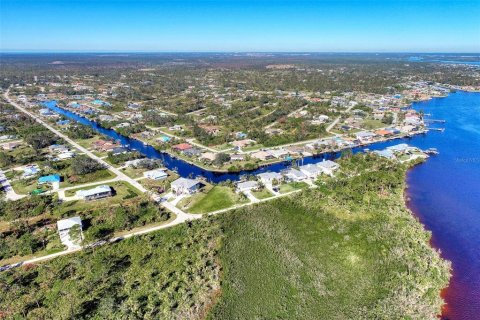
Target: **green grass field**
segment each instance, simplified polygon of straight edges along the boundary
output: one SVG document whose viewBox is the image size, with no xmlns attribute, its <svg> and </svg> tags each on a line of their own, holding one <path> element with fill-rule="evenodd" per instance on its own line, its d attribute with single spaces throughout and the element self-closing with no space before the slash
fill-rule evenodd
<svg viewBox="0 0 480 320">
<path fill-rule="evenodd" d="M 192 199 L 186 199 L 181 205 L 185 206 L 188 202 L 187 208 L 188 212 L 193 213 L 201 213 L 201 214 L 223 209 L 230 207 L 236 204 L 248 202 L 248 200 L 242 198 L 237 194 L 232 191 L 229 187 L 221 186 L 215 186 L 210 190 L 206 193 L 200 193 L 193 196 Z"/>
<path fill-rule="evenodd" d="M 60 184 L 61 188 L 73 186 L 81 184 L 89 183 L 98 181 L 105 180 L 113 179 L 116 176 L 112 172 L 106 169 L 102 169 L 94 172 L 83 175 L 76 176 L 77 180 L 74 182 L 69 181 L 62 172 L 58 173 L 63 176 L 63 180 Z"/>
<path fill-rule="evenodd" d="M 269 198 L 273 196 L 273 195 L 270 191 L 265 188 L 259 191 L 252 191 L 253 196 L 260 200 L 263 199 Z"/>
<path fill-rule="evenodd" d="M 381 120 L 368 119 L 362 123 L 362 128 L 368 129 L 369 130 L 376 129 L 384 127 L 388 126 L 380 121 Z"/>
<path fill-rule="evenodd" d="M 289 182 L 291 183 L 287 183 L 280 185 L 280 193 L 286 193 L 297 190 L 302 189 L 308 188 L 308 184 L 304 182 Z"/>
</svg>

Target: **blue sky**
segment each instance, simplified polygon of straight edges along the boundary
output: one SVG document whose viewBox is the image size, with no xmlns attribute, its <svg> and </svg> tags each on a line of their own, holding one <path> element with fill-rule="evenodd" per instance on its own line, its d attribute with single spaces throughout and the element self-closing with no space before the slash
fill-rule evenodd
<svg viewBox="0 0 480 320">
<path fill-rule="evenodd" d="M 73 51 L 320 51 L 395 52 L 399 51 L 418 52 L 480 52 L 480 0 L 418 0 L 350 1 L 344 0 L 318 1 L 231 0 L 215 1 L 91 0 L 76 1 L 54 0 L 0 0 L 0 50 Z"/>
</svg>

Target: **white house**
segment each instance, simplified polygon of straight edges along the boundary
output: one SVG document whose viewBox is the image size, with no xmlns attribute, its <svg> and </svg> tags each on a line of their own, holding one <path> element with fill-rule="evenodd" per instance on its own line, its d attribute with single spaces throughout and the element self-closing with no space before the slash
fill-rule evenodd
<svg viewBox="0 0 480 320">
<path fill-rule="evenodd" d="M 160 180 L 164 179 L 168 177 L 168 175 L 164 170 L 160 169 L 156 169 L 152 170 L 143 172 L 143 176 L 149 179 L 156 180 Z"/>
<path fill-rule="evenodd" d="M 360 131 L 362 132 L 358 132 L 355 134 L 356 138 L 363 142 L 365 142 L 372 141 L 375 136 L 377 136 L 373 133 L 368 131 Z"/>
<path fill-rule="evenodd" d="M 300 165 L 299 170 L 309 178 L 315 178 L 317 177 L 323 172 L 322 169 L 315 165 L 311 164 L 306 164 L 308 165 L 301 166 Z"/>
<path fill-rule="evenodd" d="M 304 180 L 308 177 L 304 173 L 296 169 L 292 168 L 291 168 L 285 172 L 284 175 L 287 179 L 288 180 L 297 182 L 300 181 Z"/>
<path fill-rule="evenodd" d="M 340 166 L 339 164 L 333 161 L 329 160 L 324 160 L 321 162 L 317 163 L 317 165 L 325 174 L 332 175 L 334 171 L 338 169 Z"/>
<path fill-rule="evenodd" d="M 261 173 L 257 175 L 257 176 L 263 184 L 273 184 L 271 183 L 275 180 L 280 181 L 282 180 L 282 176 L 280 173 L 274 172 L 267 172 L 265 173 Z"/>
<path fill-rule="evenodd" d="M 82 198 L 86 200 L 94 200 L 112 196 L 113 195 L 111 187 L 107 185 L 102 185 L 96 187 L 92 189 L 84 190 L 80 190 L 76 192 L 76 196 L 80 198 Z"/>
<path fill-rule="evenodd" d="M 241 182 L 237 184 L 237 191 L 240 192 L 245 192 L 257 189 L 259 186 L 258 182 L 256 181 L 244 181 L 246 182 Z"/>
<path fill-rule="evenodd" d="M 69 159 L 74 157 L 75 155 L 75 153 L 70 151 L 66 151 L 68 152 L 63 152 L 57 155 L 56 159 L 61 160 Z"/>
<path fill-rule="evenodd" d="M 171 183 L 171 188 L 173 193 L 177 195 L 184 194 L 192 194 L 196 192 L 199 188 L 200 187 L 200 183 L 198 180 L 194 179 L 190 179 L 181 177 Z"/>
<path fill-rule="evenodd" d="M 60 238 L 61 243 L 65 245 L 70 249 L 80 248 L 80 244 L 83 239 L 81 218 L 77 216 L 57 221 L 57 227 Z M 79 226 L 79 231 L 78 238 L 71 239 L 72 233 L 69 231 L 75 226 Z"/>
<path fill-rule="evenodd" d="M 268 152 L 274 157 L 278 159 L 283 158 L 284 158 L 289 155 L 289 152 L 286 150 L 282 148 L 281 149 L 277 149 L 269 150 Z"/>
</svg>

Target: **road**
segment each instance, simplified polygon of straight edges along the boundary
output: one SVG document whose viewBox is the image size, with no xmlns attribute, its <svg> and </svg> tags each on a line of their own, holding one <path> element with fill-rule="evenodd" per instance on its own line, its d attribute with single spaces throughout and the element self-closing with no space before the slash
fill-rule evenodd
<svg viewBox="0 0 480 320">
<path fill-rule="evenodd" d="M 341 117 L 340 115 L 339 117 L 338 117 L 328 126 L 327 126 L 326 130 L 329 134 L 330 132 L 330 130 L 334 128 L 332 127 L 336 127 L 334 126 L 340 121 Z M 349 112 L 355 105 L 352 105 L 348 107 L 345 111 L 345 113 Z"/>
<path fill-rule="evenodd" d="M 234 206 L 229 208 L 218 210 L 204 215 L 198 214 L 188 214 L 177 208 L 174 204 L 167 201 L 160 202 L 162 206 L 176 215 L 174 219 L 166 224 L 154 226 L 137 231 L 133 231 L 122 236 L 111 239 L 101 244 L 106 244 L 129 238 L 136 235 L 140 235 L 172 227 L 192 220 L 196 220 L 206 216 L 219 214 L 239 208 L 275 199 L 280 197 L 284 197 L 302 190 L 296 190 L 291 192 L 283 194 L 276 194 L 272 197 Z M 160 200 L 160 196 L 154 194 L 147 190 L 139 183 L 91 152 L 74 141 L 54 128 L 38 117 L 19 105 L 9 97 L 9 88 L 4 94 L 5 99 L 16 108 L 33 118 L 38 122 L 76 148 L 84 153 L 88 156 L 103 164 L 112 172 L 117 175 L 116 179 L 125 181 L 129 183 L 140 191 L 148 194 L 156 201 Z M 61 256 L 66 255 L 80 251 L 91 246 L 77 248 L 26 260 L 12 266 L 36 263 L 46 261 Z M 63 191 L 69 189 L 64 187 Z M 97 182 L 97 184 L 103 182 Z"/>
<path fill-rule="evenodd" d="M 6 193 L 6 199 L 14 201 L 22 198 L 26 196 L 25 195 L 21 195 L 16 193 L 12 187 L 9 181 L 2 170 L 0 168 L 0 181 L 1 181 L 0 185 L 2 186 Z"/>
<path fill-rule="evenodd" d="M 79 144 L 44 121 L 38 116 L 32 113 L 12 100 L 9 95 L 10 89 L 9 87 L 4 94 L 4 98 L 13 106 L 34 119 L 55 134 L 86 155 L 104 165 L 106 168 L 117 176 L 118 180 L 126 181 L 143 193 L 147 193 L 154 201 L 158 201 L 161 197 L 147 190 L 147 189 L 137 181 L 131 178 L 118 169 L 108 163 L 107 162 Z M 182 222 L 190 219 L 191 215 L 187 214 L 179 209 L 171 206 L 163 202 L 162 205 L 168 210 L 173 211 Z"/>
</svg>

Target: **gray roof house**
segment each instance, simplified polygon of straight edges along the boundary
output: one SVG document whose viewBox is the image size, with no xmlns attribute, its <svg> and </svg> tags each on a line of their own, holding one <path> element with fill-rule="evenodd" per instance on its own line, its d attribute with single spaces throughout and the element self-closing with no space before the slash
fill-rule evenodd
<svg viewBox="0 0 480 320">
<path fill-rule="evenodd" d="M 285 171 L 284 176 L 289 180 L 298 182 L 299 181 L 305 180 L 307 177 L 304 173 L 296 169 L 292 168 L 288 169 L 290 170 Z"/>
<path fill-rule="evenodd" d="M 278 181 L 282 180 L 282 176 L 280 173 L 274 172 L 268 172 L 264 173 L 261 173 L 257 175 L 261 182 L 265 184 L 270 184 L 274 181 L 272 180 L 278 180 Z"/>
<path fill-rule="evenodd" d="M 299 169 L 300 171 L 310 178 L 315 178 L 321 174 L 323 172 L 322 169 L 315 165 L 311 164 L 306 164 L 308 165 L 300 166 Z"/>
<path fill-rule="evenodd" d="M 243 192 L 253 190 L 258 188 L 259 186 L 258 182 L 256 181 L 244 181 L 246 182 L 241 182 L 237 184 L 237 191 L 239 192 Z"/>
<path fill-rule="evenodd" d="M 84 190 L 80 190 L 76 192 L 76 196 L 82 198 L 86 200 L 94 200 L 112 196 L 113 195 L 111 187 L 107 185 L 102 185 L 96 187 L 92 189 Z"/>
<path fill-rule="evenodd" d="M 317 163 L 317 165 L 323 172 L 327 174 L 332 175 L 334 171 L 338 169 L 340 166 L 339 164 L 333 161 L 329 160 L 324 160 L 324 161 Z"/>
<path fill-rule="evenodd" d="M 178 195 L 181 194 L 191 194 L 195 192 L 199 189 L 200 185 L 200 181 L 199 181 L 195 179 L 190 179 L 182 177 L 172 182 L 171 185 L 172 192 Z"/>
</svg>

